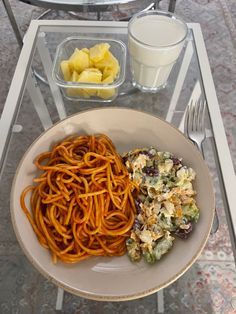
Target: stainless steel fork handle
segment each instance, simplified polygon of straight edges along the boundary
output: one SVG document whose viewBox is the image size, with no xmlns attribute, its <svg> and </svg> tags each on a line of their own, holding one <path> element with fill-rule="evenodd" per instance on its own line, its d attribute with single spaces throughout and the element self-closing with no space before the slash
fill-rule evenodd
<svg viewBox="0 0 236 314">
<path fill-rule="evenodd" d="M 204 160 L 205 158 L 204 151 L 202 145 L 203 144 L 196 141 L 192 140 L 192 141 L 197 147 L 201 154 L 203 158 Z"/>
<path fill-rule="evenodd" d="M 215 212 L 213 221 L 210 234 L 215 234 L 217 231 L 219 227 L 219 220 L 218 215 L 216 210 L 215 208 Z"/>
</svg>

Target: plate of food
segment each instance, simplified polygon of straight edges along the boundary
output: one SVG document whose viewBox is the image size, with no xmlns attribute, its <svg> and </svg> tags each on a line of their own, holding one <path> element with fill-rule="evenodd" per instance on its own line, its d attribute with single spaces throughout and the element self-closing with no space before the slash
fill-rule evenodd
<svg viewBox="0 0 236 314">
<path fill-rule="evenodd" d="M 136 299 L 153 293 L 167 286 L 184 274 L 200 255 L 208 239 L 214 215 L 214 192 L 208 168 L 195 146 L 180 132 L 170 124 L 159 118 L 143 112 L 125 108 L 112 107 L 85 111 L 69 117 L 53 126 L 36 139 L 27 150 L 18 166 L 13 182 L 11 194 L 11 214 L 13 226 L 18 240 L 25 254 L 31 262 L 44 276 L 71 293 L 94 300 L 113 301 Z"/>
</svg>

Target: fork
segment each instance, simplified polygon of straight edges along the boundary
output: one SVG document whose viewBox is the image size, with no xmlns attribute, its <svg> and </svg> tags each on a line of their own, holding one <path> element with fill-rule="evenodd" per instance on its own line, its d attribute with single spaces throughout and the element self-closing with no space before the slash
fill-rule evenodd
<svg viewBox="0 0 236 314">
<path fill-rule="evenodd" d="M 188 137 L 198 148 L 201 153 L 203 158 L 205 157 L 203 149 L 202 144 L 206 137 L 205 123 L 205 119 L 206 101 L 204 100 L 199 99 L 194 105 L 192 100 L 186 111 L 184 126 L 184 131 L 185 133 Z M 215 213 L 211 231 L 211 234 L 215 234 L 218 229 L 219 225 L 219 221 L 217 213 L 215 209 Z"/>
<path fill-rule="evenodd" d="M 194 105 L 192 100 L 191 102 L 187 109 L 185 117 L 185 133 L 192 142 L 197 146 L 203 157 L 204 159 L 204 152 L 202 146 L 202 144 L 206 137 L 205 126 L 205 119 L 206 101 L 203 101 L 199 99 Z"/>
</svg>

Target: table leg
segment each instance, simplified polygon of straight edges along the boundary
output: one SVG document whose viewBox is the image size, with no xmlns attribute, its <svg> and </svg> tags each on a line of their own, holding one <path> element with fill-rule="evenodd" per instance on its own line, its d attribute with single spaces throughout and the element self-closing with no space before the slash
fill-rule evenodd
<svg viewBox="0 0 236 314">
<path fill-rule="evenodd" d="M 187 41 L 187 46 L 185 50 L 183 59 L 177 79 L 172 96 L 166 118 L 166 121 L 171 122 L 174 114 L 183 85 L 185 78 L 187 74 L 190 63 L 191 62 L 194 50 L 193 49 L 193 45 L 191 41 Z"/>
<path fill-rule="evenodd" d="M 47 107 L 45 103 L 39 87 L 32 70 L 28 76 L 26 86 L 28 92 L 33 103 L 35 109 L 41 122 L 44 129 L 45 130 L 52 126 L 53 124 L 49 113 Z"/>
<path fill-rule="evenodd" d="M 170 0 L 169 6 L 168 9 L 169 12 L 173 12 L 174 14 L 176 4 L 176 0 Z"/>
<path fill-rule="evenodd" d="M 62 288 L 58 287 L 57 295 L 56 306 L 56 311 L 61 311 L 63 306 L 64 290 Z"/>
<path fill-rule="evenodd" d="M 163 295 L 164 289 L 162 289 L 158 291 L 157 294 L 157 313 L 164 313 L 164 293 Z"/>
<path fill-rule="evenodd" d="M 156 10 L 160 9 L 159 8 L 159 2 L 162 0 L 155 0 L 154 3 L 153 9 Z"/>
<path fill-rule="evenodd" d="M 51 90 L 52 96 L 54 100 L 54 103 L 57 109 L 60 119 L 63 119 L 67 117 L 66 113 L 62 96 L 59 88 L 55 83 L 52 78 L 52 62 L 50 54 L 46 44 L 45 38 L 45 34 L 44 33 L 40 33 L 38 39 L 37 47 L 42 63 L 47 79 L 49 86 Z"/>
<path fill-rule="evenodd" d="M 17 24 L 13 13 L 9 2 L 8 0 L 2 0 L 9 19 L 14 32 L 15 36 L 20 47 L 24 46 L 23 45 L 22 35 L 21 37 L 21 35 Z"/>
</svg>

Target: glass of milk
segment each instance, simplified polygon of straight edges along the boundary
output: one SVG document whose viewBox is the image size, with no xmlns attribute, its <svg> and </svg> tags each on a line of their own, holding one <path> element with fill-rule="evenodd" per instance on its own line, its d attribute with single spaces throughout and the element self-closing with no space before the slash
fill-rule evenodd
<svg viewBox="0 0 236 314">
<path fill-rule="evenodd" d="M 153 10 L 138 13 L 131 19 L 128 25 L 128 44 L 130 56 L 131 68 L 133 79 L 133 85 L 142 90 L 142 91 L 155 92 L 165 87 L 170 73 L 181 52 L 188 33 L 188 29 L 186 24 L 182 20 L 171 13 L 167 12 Z"/>
</svg>

